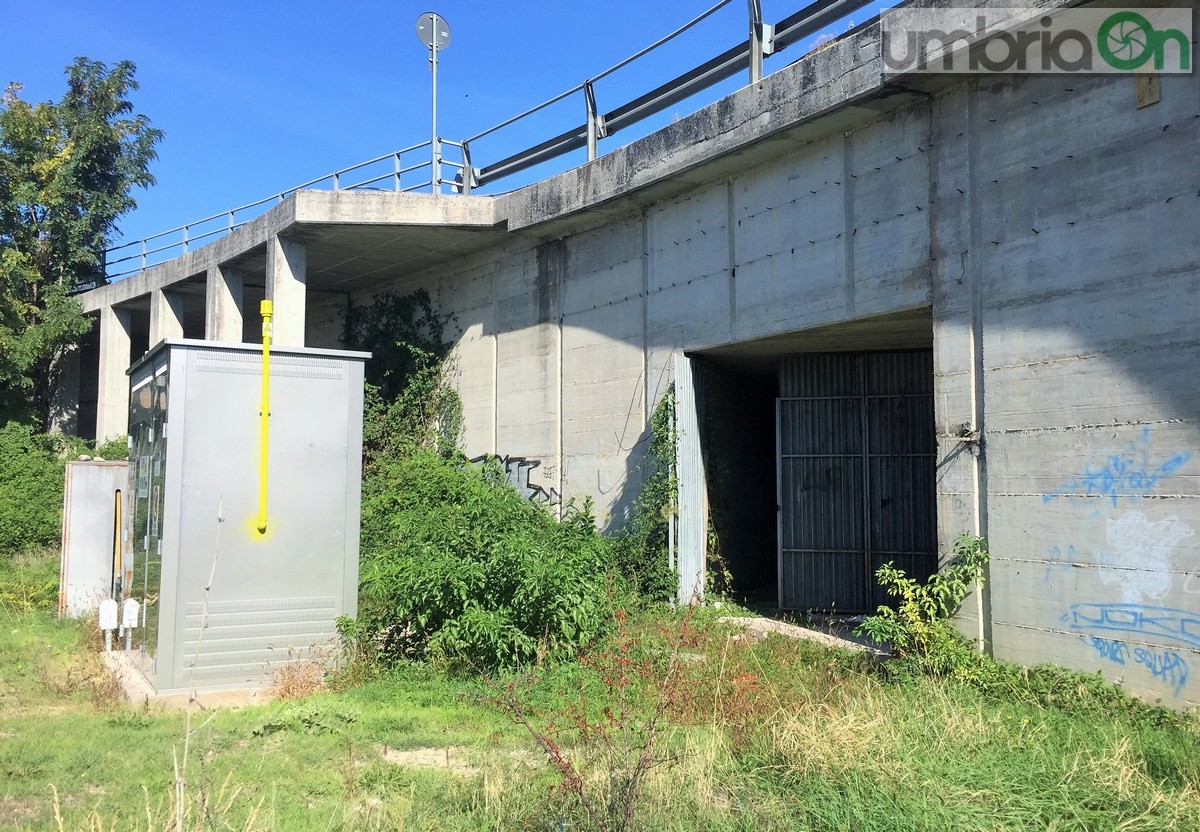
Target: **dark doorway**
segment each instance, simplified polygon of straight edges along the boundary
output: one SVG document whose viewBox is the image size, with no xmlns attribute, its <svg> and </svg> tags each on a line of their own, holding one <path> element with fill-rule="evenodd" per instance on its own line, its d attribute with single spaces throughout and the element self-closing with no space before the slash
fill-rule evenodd
<svg viewBox="0 0 1200 832">
<path fill-rule="evenodd" d="M 700 423 L 708 502 L 708 577 L 716 589 L 752 606 L 774 607 L 777 597 L 776 519 L 774 413 L 778 382 L 775 374 L 735 369 L 710 360 L 699 364 L 703 393 Z"/>
</svg>

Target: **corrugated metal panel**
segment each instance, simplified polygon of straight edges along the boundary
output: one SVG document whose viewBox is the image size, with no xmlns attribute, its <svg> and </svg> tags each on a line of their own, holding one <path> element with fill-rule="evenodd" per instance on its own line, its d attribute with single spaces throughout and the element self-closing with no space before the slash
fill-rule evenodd
<svg viewBox="0 0 1200 832">
<path fill-rule="evenodd" d="M 694 371 L 693 360 L 677 353 L 674 357 L 674 369 L 676 421 L 677 488 L 678 512 L 677 562 L 678 579 L 677 598 L 680 603 L 686 604 L 703 598 L 706 559 L 705 555 L 706 531 L 706 485 L 699 430 L 699 379 Z"/>
<path fill-rule="evenodd" d="M 936 439 L 934 428 L 932 352 L 871 353 L 867 355 L 867 411 L 869 415 L 869 466 L 870 498 L 868 506 L 871 575 L 882 563 L 893 562 L 910 576 L 924 581 L 937 568 L 936 509 L 935 485 Z M 890 598 L 872 579 L 871 607 L 890 602 Z"/>
<path fill-rule="evenodd" d="M 780 605 L 785 608 L 865 611 L 885 601 L 872 576 L 882 562 L 893 561 L 913 575 L 925 577 L 936 567 L 932 353 L 916 352 L 802 355 L 781 361 L 778 439 L 780 507 Z"/>
<path fill-rule="evenodd" d="M 782 361 L 780 458 L 782 491 L 781 534 L 781 602 L 785 608 L 855 610 L 863 607 L 866 568 L 863 514 L 865 497 L 863 380 L 861 355 L 849 354 L 802 355 Z"/>
<path fill-rule="evenodd" d="M 781 362 L 781 376 L 780 393 L 782 398 L 839 397 L 861 395 L 861 374 L 858 364 L 859 355 L 850 353 L 832 353 L 793 356 Z"/>
<path fill-rule="evenodd" d="M 303 657 L 334 643 L 337 637 L 335 622 L 340 610 L 339 599 L 334 596 L 313 596 L 300 598 L 274 598 L 208 602 L 188 602 L 185 606 L 182 652 L 184 663 L 188 670 L 188 683 L 216 685 L 253 684 L 261 681 L 265 669 Z"/>
<path fill-rule="evenodd" d="M 910 394 L 933 394 L 933 364 L 932 351 L 921 351 L 887 352 L 868 353 L 866 357 L 867 361 L 867 395 Z"/>
</svg>

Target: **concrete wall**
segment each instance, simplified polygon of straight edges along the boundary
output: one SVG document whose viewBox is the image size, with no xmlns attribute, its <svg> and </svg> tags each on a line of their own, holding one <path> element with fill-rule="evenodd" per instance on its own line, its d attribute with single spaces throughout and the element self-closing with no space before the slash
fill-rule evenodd
<svg viewBox="0 0 1200 832">
<path fill-rule="evenodd" d="M 983 631 L 1001 658 L 1101 670 L 1138 692 L 1179 706 L 1200 701 L 1200 684 L 1188 681 L 1189 667 L 1200 667 L 1200 559 L 1197 555 L 1197 391 L 1192 379 L 1200 350 L 1194 331 L 1199 270 L 1194 221 L 1200 175 L 1190 160 L 1197 146 L 1197 84 L 1191 76 L 1162 77 L 1162 102 L 1137 111 L 1131 78 L 1065 77 L 972 80 L 847 132 L 813 138 L 778 157 L 665 200 L 640 206 L 559 238 L 526 237 L 406 282 L 436 289 L 442 309 L 456 316 L 457 383 L 464 402 L 466 451 L 536 460 L 528 482 L 548 494 L 594 498 L 602 525 L 619 527 L 640 485 L 638 470 L 649 411 L 670 382 L 670 355 L 932 306 L 936 362 L 940 540 L 945 550 L 964 529 L 988 535 L 994 556 Z M 982 455 L 959 438 L 964 426 L 982 430 Z M 978 631 L 974 598 L 963 613 L 964 629 Z"/>
<path fill-rule="evenodd" d="M 392 284 L 397 292 L 423 287 L 435 292 L 442 311 L 454 316 L 456 379 L 464 403 L 465 449 L 469 456 L 489 453 L 538 461 L 531 479 L 565 497 L 592 496 L 604 526 L 619 525 L 640 485 L 637 467 L 651 409 L 669 385 L 672 354 L 929 306 L 928 223 L 916 204 L 928 200 L 929 164 L 919 148 L 929 128 L 926 108 L 903 112 L 846 136 L 837 133 L 772 162 L 568 236 L 543 240 L 528 234 L 499 251 L 485 251 L 463 260 L 456 269 L 435 269 Z M 374 287 L 353 297 L 363 303 L 379 290 Z"/>
<path fill-rule="evenodd" d="M 1059 76 L 1021 79 L 979 79 L 934 101 L 935 208 L 933 241 L 938 417 L 944 458 L 954 455 L 958 425 L 971 422 L 975 395 L 982 404 L 983 441 L 981 525 L 992 545 L 989 635 L 999 656 L 1027 663 L 1052 662 L 1104 673 L 1146 696 L 1177 705 L 1200 702 L 1200 682 L 1187 678 L 1200 662 L 1200 580 L 1197 427 L 1200 393 L 1194 381 L 1200 350 L 1195 328 L 1200 271 L 1195 215 L 1200 199 L 1198 88 L 1195 76 L 1162 76 L 1160 104 L 1136 110 L 1133 78 Z M 975 523 L 975 457 L 960 453 L 942 472 L 938 509 L 943 541 Z"/>
</svg>

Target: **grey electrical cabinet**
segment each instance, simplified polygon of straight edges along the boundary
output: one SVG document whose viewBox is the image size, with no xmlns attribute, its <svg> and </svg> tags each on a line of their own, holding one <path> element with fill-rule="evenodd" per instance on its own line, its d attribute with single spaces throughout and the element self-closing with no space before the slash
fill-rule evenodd
<svg viewBox="0 0 1200 832">
<path fill-rule="evenodd" d="M 334 646 L 336 617 L 356 613 L 358 569 L 364 361 L 369 354 L 304 348 L 271 348 L 269 374 L 268 456 L 264 472 L 260 464 L 260 410 L 263 369 L 261 346 L 182 340 L 162 341 L 131 367 L 129 510 L 132 548 L 125 560 L 125 587 L 141 606 L 132 657 L 159 693 L 256 686 L 268 682 L 274 669 Z M 258 531 L 260 480 L 266 475 L 266 532 Z"/>
</svg>

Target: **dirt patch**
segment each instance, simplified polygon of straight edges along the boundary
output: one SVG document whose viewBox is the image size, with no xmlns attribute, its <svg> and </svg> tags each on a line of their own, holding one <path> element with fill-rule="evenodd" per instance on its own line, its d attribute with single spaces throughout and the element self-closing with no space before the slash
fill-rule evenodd
<svg viewBox="0 0 1200 832">
<path fill-rule="evenodd" d="M 381 757 L 387 762 L 397 765 L 419 768 L 441 769 L 463 777 L 473 777 L 483 773 L 483 768 L 479 764 L 478 751 L 472 763 L 470 749 L 464 746 L 423 747 L 414 749 L 400 750 L 383 746 L 380 750 Z M 489 764 L 501 763 L 502 768 L 505 763 L 514 764 L 517 768 L 536 769 L 546 764 L 546 758 L 528 750 L 493 751 L 492 753 L 503 758 L 503 762 L 493 758 L 488 761 Z"/>
<path fill-rule="evenodd" d="M 48 805 L 49 801 L 30 796 L 19 798 L 8 796 L 0 799 L 0 827 L 21 827 L 41 817 Z"/>
<path fill-rule="evenodd" d="M 468 748 L 461 746 L 431 747 L 403 750 L 389 748 L 385 746 L 380 753 L 383 759 L 392 764 L 411 767 L 443 769 L 462 777 L 472 777 L 482 773 L 479 768 L 470 764 L 468 760 Z"/>
</svg>

